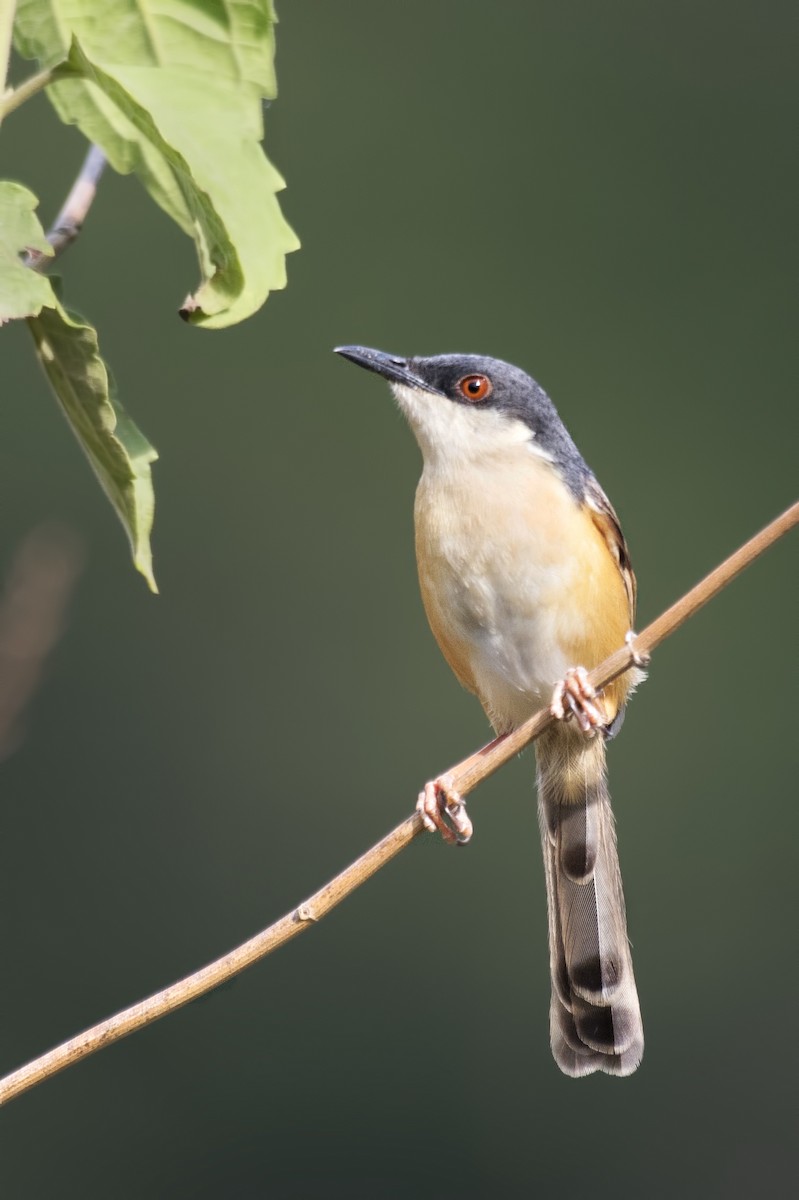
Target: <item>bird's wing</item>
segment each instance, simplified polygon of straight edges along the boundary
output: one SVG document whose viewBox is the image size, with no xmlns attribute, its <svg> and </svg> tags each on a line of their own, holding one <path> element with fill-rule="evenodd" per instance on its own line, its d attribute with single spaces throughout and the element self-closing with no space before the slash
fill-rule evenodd
<svg viewBox="0 0 799 1200">
<path fill-rule="evenodd" d="M 636 603 L 637 585 L 630 558 L 628 547 L 622 531 L 619 519 L 611 503 L 595 477 L 591 474 L 586 485 L 586 503 L 594 523 L 604 540 L 620 572 L 628 598 L 631 627 L 634 620 Z"/>
</svg>

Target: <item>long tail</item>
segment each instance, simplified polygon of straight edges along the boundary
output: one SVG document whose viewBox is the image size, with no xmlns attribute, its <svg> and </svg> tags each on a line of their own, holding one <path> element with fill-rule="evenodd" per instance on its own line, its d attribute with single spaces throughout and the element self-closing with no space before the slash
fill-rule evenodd
<svg viewBox="0 0 799 1200">
<path fill-rule="evenodd" d="M 576 1077 L 599 1071 L 624 1076 L 635 1071 L 643 1055 L 643 1030 L 626 926 L 626 917 L 613 816 L 605 776 L 605 745 L 601 734 L 589 740 L 572 728 L 559 725 L 536 742 L 538 800 L 547 889 L 552 993 L 550 1015 L 551 1046 L 556 1062 L 564 1073 Z"/>
</svg>

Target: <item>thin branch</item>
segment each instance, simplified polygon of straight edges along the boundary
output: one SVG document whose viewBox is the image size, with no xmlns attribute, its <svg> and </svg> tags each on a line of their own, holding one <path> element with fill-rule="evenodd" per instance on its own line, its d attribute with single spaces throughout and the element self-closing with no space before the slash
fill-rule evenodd
<svg viewBox="0 0 799 1200">
<path fill-rule="evenodd" d="M 198 998 L 241 972 L 305 930 L 311 927 L 406 847 L 423 829 L 420 817 L 415 813 L 297 908 L 226 955 L 150 997 L 97 1024 L 0 1080 L 0 1104 L 5 1103 L 56 1073 Z M 799 521 L 799 501 L 726 560 L 624 647 L 616 651 L 590 673 L 591 682 L 599 689 L 633 666 L 638 656 L 645 657 Z M 549 710 L 544 708 L 514 732 L 497 739 L 456 766 L 451 772 L 454 787 L 465 795 L 542 733 L 552 720 Z"/>
<path fill-rule="evenodd" d="M 589 673 L 590 682 L 599 691 L 635 664 L 635 657 L 646 658 L 667 638 L 730 583 L 776 541 L 799 523 L 799 500 L 741 547 L 650 624 L 628 644 L 616 651 Z M 541 734 L 552 720 L 548 710 L 542 710 L 517 729 L 491 743 L 453 770 L 454 789 L 465 795 Z M 0 1080 L 0 1101 L 2 1093 Z"/>
<path fill-rule="evenodd" d="M 57 68 L 47 68 L 31 76 L 16 88 L 8 90 L 0 101 L 0 123 L 11 113 L 54 80 Z"/>
<path fill-rule="evenodd" d="M 0 5 L 0 96 L 4 96 L 6 91 L 6 82 L 8 71 L 13 34 L 16 4 L 14 1 Z M 2 112 L 0 108 L 0 123 L 2 123 Z"/>
<path fill-rule="evenodd" d="M 72 244 L 79 234 L 96 194 L 98 185 L 107 161 L 102 151 L 92 144 L 87 153 L 79 173 L 63 205 L 47 235 L 47 239 L 53 250 L 52 256 L 32 249 L 25 257 L 26 264 L 34 270 L 40 271 L 45 269 Z"/>
</svg>

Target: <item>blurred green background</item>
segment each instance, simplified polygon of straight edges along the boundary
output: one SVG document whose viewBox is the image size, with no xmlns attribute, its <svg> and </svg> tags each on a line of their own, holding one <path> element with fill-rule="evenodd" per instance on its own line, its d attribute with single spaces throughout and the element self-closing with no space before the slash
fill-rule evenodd
<svg viewBox="0 0 799 1200">
<path fill-rule="evenodd" d="M 333 357 L 331 346 L 354 341 L 401 353 L 484 352 L 524 365 L 547 389 L 621 514 L 639 577 L 641 626 L 794 498 L 796 475 L 796 162 L 795 10 L 793 4 L 577 2 L 284 4 L 278 34 L 279 99 L 267 112 L 267 150 L 289 183 L 281 201 L 304 246 L 289 262 L 289 287 L 244 327 L 215 335 L 183 326 L 175 310 L 197 278 L 190 247 L 132 179 L 107 175 L 81 240 L 63 261 L 67 298 L 95 321 L 125 404 L 158 448 L 155 553 L 162 596 L 153 599 L 128 563 L 123 535 L 40 377 L 24 327 L 3 329 L 0 548 L 5 564 L 31 526 L 55 515 L 82 534 L 88 556 L 66 629 L 29 713 L 25 744 L 2 764 L 0 1047 L 5 1071 L 206 962 L 293 907 L 407 814 L 422 782 L 488 739 L 485 718 L 439 657 L 416 594 L 411 512 L 420 456 L 381 382 Z M 51 1080 L 1 1112 L 3 1198 L 168 1197 L 370 1198 L 784 1196 L 795 1173 L 796 775 L 792 649 L 796 613 L 795 538 L 779 545 L 659 651 L 609 761 L 648 1051 L 631 1079 L 561 1077 L 549 1055 L 545 902 L 528 753 L 474 795 L 477 837 L 465 853 L 424 838 L 320 925 L 218 993 Z M 39 96 L 2 129 L 2 174 L 32 186 L 52 220 L 84 152 Z"/>
</svg>

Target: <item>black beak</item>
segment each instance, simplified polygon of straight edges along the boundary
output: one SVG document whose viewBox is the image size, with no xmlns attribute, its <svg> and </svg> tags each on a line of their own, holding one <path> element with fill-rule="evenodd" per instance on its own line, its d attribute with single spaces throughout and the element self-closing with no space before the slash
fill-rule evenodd
<svg viewBox="0 0 799 1200">
<path fill-rule="evenodd" d="M 438 394 L 438 390 L 423 380 L 409 365 L 409 360 L 374 349 L 358 346 L 342 346 L 335 348 L 334 352 L 341 355 L 355 364 L 379 374 L 391 382 Z"/>
</svg>

